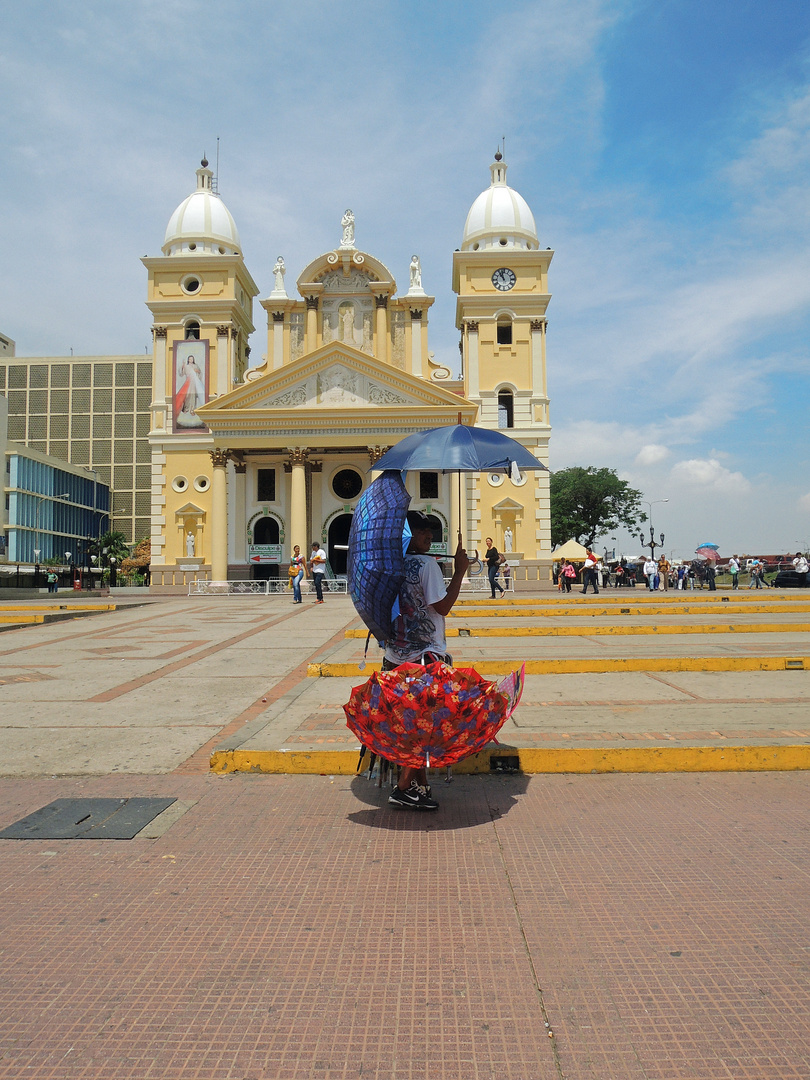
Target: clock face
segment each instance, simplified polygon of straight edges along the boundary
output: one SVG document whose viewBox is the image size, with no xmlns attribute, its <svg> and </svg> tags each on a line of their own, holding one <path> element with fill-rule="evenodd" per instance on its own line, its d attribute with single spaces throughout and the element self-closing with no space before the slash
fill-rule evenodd
<svg viewBox="0 0 810 1080">
<path fill-rule="evenodd" d="M 493 274 L 491 280 L 496 289 L 500 291 L 507 291 L 512 289 L 516 283 L 516 275 L 510 268 L 499 268 Z"/>
</svg>

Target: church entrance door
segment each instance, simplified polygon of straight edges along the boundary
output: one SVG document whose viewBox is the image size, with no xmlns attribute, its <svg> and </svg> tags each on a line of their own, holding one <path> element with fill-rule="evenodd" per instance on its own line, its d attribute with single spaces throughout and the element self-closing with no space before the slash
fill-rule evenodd
<svg viewBox="0 0 810 1080">
<path fill-rule="evenodd" d="M 347 513 L 334 518 L 330 524 L 328 532 L 328 546 L 327 555 L 332 569 L 335 575 L 345 575 L 347 568 L 347 551 L 348 539 L 353 515 Z"/>
</svg>

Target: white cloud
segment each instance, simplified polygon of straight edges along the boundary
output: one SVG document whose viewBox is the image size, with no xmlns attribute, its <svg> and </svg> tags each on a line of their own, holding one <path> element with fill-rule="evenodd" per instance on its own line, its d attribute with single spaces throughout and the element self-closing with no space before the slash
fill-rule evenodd
<svg viewBox="0 0 810 1080">
<path fill-rule="evenodd" d="M 733 495 L 744 495 L 750 493 L 751 485 L 748 479 L 740 472 L 732 472 L 715 459 L 690 459 L 679 462 L 672 467 L 670 474 L 672 481 L 683 486 L 693 486 L 711 490 L 717 493 Z"/>
<path fill-rule="evenodd" d="M 659 444 L 652 444 L 643 445 L 635 458 L 635 464 L 642 466 L 651 466 L 659 463 L 664 460 L 669 456 L 670 452 L 668 448 Z"/>
</svg>

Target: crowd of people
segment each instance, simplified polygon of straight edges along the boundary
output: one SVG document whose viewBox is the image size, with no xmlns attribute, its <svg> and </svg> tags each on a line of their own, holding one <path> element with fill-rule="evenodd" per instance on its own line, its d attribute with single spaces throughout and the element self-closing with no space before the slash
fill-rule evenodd
<svg viewBox="0 0 810 1080">
<path fill-rule="evenodd" d="M 720 568 L 710 559 L 699 559 L 674 565 L 663 555 L 656 559 L 651 556 L 639 561 L 629 561 L 623 557 L 613 565 L 600 559 L 588 548 L 585 561 L 576 563 L 563 557 L 554 567 L 554 581 L 560 592 L 570 593 L 574 585 L 579 583 L 581 593 L 586 594 L 590 585 L 597 594 L 600 588 L 644 586 L 649 591 L 687 590 L 704 589 L 716 591 L 718 573 L 729 574 L 732 591 L 740 589 L 740 576 L 744 568 L 748 574 L 748 589 L 773 588 L 773 577 L 781 570 L 792 568 L 798 576 L 798 585 L 810 586 L 810 564 L 803 553 L 797 552 L 795 557 L 782 560 L 775 566 L 769 567 L 759 558 L 745 559 L 745 568 L 736 553 Z M 770 582 L 766 577 L 766 572 L 772 574 Z"/>
</svg>

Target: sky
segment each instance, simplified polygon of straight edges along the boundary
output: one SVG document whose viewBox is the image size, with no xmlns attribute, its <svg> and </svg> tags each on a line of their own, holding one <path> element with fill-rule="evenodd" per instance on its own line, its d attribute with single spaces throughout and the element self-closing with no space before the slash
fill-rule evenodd
<svg viewBox="0 0 810 1080">
<path fill-rule="evenodd" d="M 437 299 L 430 313 L 430 346 L 438 361 L 459 366 L 451 261 L 472 201 L 489 183 L 489 163 L 503 136 L 509 182 L 534 210 L 541 247 L 551 247 L 548 353 L 552 471 L 575 465 L 612 468 L 642 494 L 667 553 L 684 558 L 708 540 L 723 554 L 810 550 L 810 6 L 798 0 L 539 0 L 520 2 L 358 0 L 338 5 L 297 0 L 126 0 L 0 0 L 0 245 L 0 333 L 15 339 L 19 356 L 122 354 L 151 351 L 143 255 L 159 254 L 169 216 L 192 189 L 203 152 L 214 165 L 219 142 L 219 190 L 239 229 L 246 263 L 264 297 L 272 290 L 272 265 L 283 254 L 289 286 L 309 261 L 340 243 L 343 210 L 355 211 L 357 246 L 387 264 L 404 293 L 412 253 L 420 254 L 424 288 Z M 256 304 L 251 345 L 256 363 L 267 348 L 263 312 Z M 619 530 L 598 545 L 638 554 L 639 542 Z"/>
</svg>

